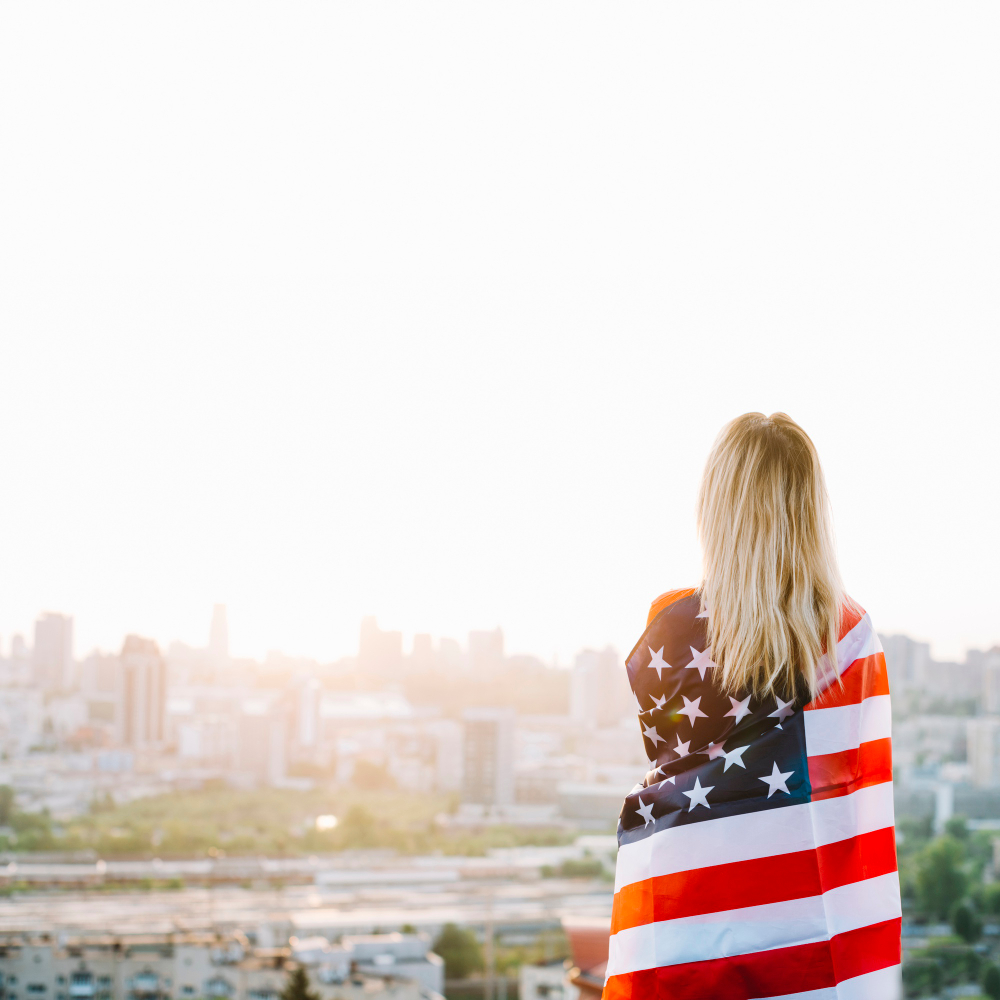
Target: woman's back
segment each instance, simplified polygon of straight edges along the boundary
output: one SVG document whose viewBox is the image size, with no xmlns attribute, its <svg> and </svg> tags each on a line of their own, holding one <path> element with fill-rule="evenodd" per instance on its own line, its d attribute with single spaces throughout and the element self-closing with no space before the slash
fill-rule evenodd
<svg viewBox="0 0 1000 1000">
<path fill-rule="evenodd" d="M 711 659 L 710 639 L 721 630 L 704 611 L 704 589 L 670 592 L 654 602 L 647 628 L 626 661 L 651 770 L 626 799 L 619 820 L 619 850 L 605 999 L 717 1000 L 799 996 L 820 1000 L 890 1000 L 899 993 L 901 911 L 894 839 L 889 698 L 884 656 L 867 614 L 846 600 L 838 616 L 836 656 L 821 654 L 798 677 L 779 662 L 768 674 L 778 681 L 762 686 L 761 673 L 746 669 L 743 688 L 722 683 L 722 667 Z M 738 605 L 740 594 L 727 598 L 729 607 Z M 729 674 L 739 677 L 738 663 L 731 663 Z M 713 592 L 725 595 L 725 580 Z"/>
</svg>

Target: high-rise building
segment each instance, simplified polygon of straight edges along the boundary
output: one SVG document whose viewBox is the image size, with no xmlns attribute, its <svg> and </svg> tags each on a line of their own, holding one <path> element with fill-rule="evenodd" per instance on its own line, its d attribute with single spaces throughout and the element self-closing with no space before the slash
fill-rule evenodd
<svg viewBox="0 0 1000 1000">
<path fill-rule="evenodd" d="M 379 673 L 397 673 L 402 665 L 402 633 L 397 631 L 385 631 L 379 628 L 375 617 L 369 616 L 362 620 L 359 642 L 359 664 L 364 670 Z"/>
<path fill-rule="evenodd" d="M 460 792 L 462 787 L 464 756 L 463 739 L 464 735 L 462 726 L 453 720 L 442 719 L 431 723 L 429 727 L 435 741 L 435 785 L 438 791 L 453 792 Z"/>
<path fill-rule="evenodd" d="M 429 634 L 423 633 L 418 633 L 413 636 L 413 642 L 411 655 L 410 659 L 413 667 L 417 669 L 426 669 L 433 665 L 433 647 L 432 638 Z"/>
<path fill-rule="evenodd" d="M 122 719 L 122 703 L 123 687 L 122 664 L 119 656 L 93 651 L 80 665 L 80 694 L 85 701 L 88 725 L 104 730 L 111 735 L 120 734 Z"/>
<path fill-rule="evenodd" d="M 121 655 L 121 714 L 120 731 L 122 744 L 138 749 L 156 747 L 164 742 L 166 706 L 166 665 L 155 641 L 130 634 L 125 640 Z"/>
<path fill-rule="evenodd" d="M 1000 717 L 977 717 L 967 721 L 967 756 L 973 783 L 981 787 L 988 787 L 1000 784 Z"/>
<path fill-rule="evenodd" d="M 925 688 L 928 665 L 930 661 L 930 647 L 928 643 L 918 642 L 905 635 L 880 636 L 885 658 L 890 690 L 895 694 L 902 694 L 907 691 Z"/>
<path fill-rule="evenodd" d="M 299 746 L 303 748 L 311 748 L 316 746 L 319 735 L 319 716 L 321 692 L 321 686 L 317 678 L 307 678 L 301 684 L 298 690 L 296 721 L 296 739 Z"/>
<path fill-rule="evenodd" d="M 475 671 L 483 671 L 501 666 L 504 656 L 504 639 L 502 630 L 498 628 L 491 630 L 470 631 L 468 638 L 468 655 L 470 667 Z"/>
<path fill-rule="evenodd" d="M 243 703 L 238 721 L 236 770 L 252 776 L 261 783 L 276 784 L 285 779 L 287 767 L 287 718 L 284 704 L 257 697 Z"/>
<path fill-rule="evenodd" d="M 514 736 L 515 714 L 511 709 L 474 708 L 463 712 L 464 725 L 463 756 L 463 798 L 465 802 L 491 806 L 508 806 L 514 803 Z"/>
<path fill-rule="evenodd" d="M 32 662 L 35 683 L 46 690 L 66 690 L 72 687 L 74 679 L 73 638 L 73 619 L 69 616 L 46 612 L 35 622 Z"/>
<path fill-rule="evenodd" d="M 437 659 L 440 665 L 448 669 L 456 669 L 462 666 L 462 653 L 460 644 L 457 640 L 446 637 L 440 637 L 438 644 L 438 650 Z"/>
<path fill-rule="evenodd" d="M 210 659 L 217 664 L 226 662 L 229 657 L 229 639 L 226 606 L 222 604 L 215 604 L 213 610 L 210 631 L 208 650 Z"/>
<path fill-rule="evenodd" d="M 11 638 L 10 659 L 14 661 L 26 661 L 29 656 L 29 650 L 24 638 L 20 633 L 14 633 Z"/>
<path fill-rule="evenodd" d="M 986 712 L 993 714 L 1000 713 L 1000 648 L 996 646 L 987 651 L 970 650 L 968 654 L 968 662 L 972 665 L 978 667 L 981 674 L 982 696 L 982 702 Z"/>
</svg>

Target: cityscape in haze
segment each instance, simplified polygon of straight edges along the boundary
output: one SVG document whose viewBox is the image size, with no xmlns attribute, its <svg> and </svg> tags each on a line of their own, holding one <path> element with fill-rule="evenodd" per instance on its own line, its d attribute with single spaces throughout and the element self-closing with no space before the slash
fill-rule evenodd
<svg viewBox="0 0 1000 1000">
<path fill-rule="evenodd" d="M 115 985 L 147 974 L 150 996 L 278 996 L 285 982 L 267 956 L 283 954 L 312 969 L 329 996 L 412 988 L 414 998 L 475 987 L 494 996 L 572 995 L 586 988 L 585 970 L 567 973 L 573 924 L 602 927 L 610 920 L 617 815 L 623 799 L 648 768 L 621 654 L 613 648 L 581 650 L 567 668 L 507 652 L 501 628 L 470 632 L 463 641 L 417 633 L 410 643 L 369 616 L 360 623 L 357 654 L 329 663 L 271 653 L 263 661 L 231 657 L 226 607 L 218 604 L 208 617 L 203 647 L 127 634 L 117 651 L 77 653 L 72 615 L 40 613 L 30 636 L 12 635 L 0 652 L 0 957 L 9 1000 L 36 955 L 51 973 L 52 1000 L 66 1000 L 58 976 L 90 974 L 95 996 L 141 995 Z M 936 662 L 927 642 L 882 635 L 893 697 L 896 814 L 908 949 L 925 949 L 935 922 L 949 918 L 926 887 L 925 870 L 947 842 L 965 845 L 964 875 L 985 893 L 1000 880 L 1000 648 L 970 650 L 962 662 Z M 981 932 L 1000 937 L 1000 926 L 987 922 Z M 1000 893 L 989 896 L 1000 922 Z"/>
<path fill-rule="evenodd" d="M 127 634 L 119 651 L 75 655 L 73 617 L 51 611 L 39 615 L 30 639 L 15 633 L 0 658 L 0 742 L 4 779 L 23 811 L 45 812 L 60 823 L 89 811 L 103 795 L 122 802 L 219 781 L 238 789 L 270 788 L 303 791 L 330 786 L 377 792 L 388 788 L 445 796 L 456 822 L 475 816 L 518 823 L 571 818 L 605 828 L 615 820 L 622 796 L 644 773 L 644 755 L 621 657 L 613 648 L 580 651 L 570 669 L 559 669 L 531 656 L 506 654 L 502 629 L 470 631 L 465 642 L 418 633 L 405 653 L 402 633 L 381 628 L 373 616 L 361 621 L 357 655 L 326 664 L 271 652 L 263 661 L 230 657 L 226 607 L 215 605 L 204 647 L 172 642 L 164 650 L 152 639 Z M 573 782 L 573 794 L 560 800 L 560 787 Z M 44 783 L 31 776 L 44 771 Z"/>
</svg>

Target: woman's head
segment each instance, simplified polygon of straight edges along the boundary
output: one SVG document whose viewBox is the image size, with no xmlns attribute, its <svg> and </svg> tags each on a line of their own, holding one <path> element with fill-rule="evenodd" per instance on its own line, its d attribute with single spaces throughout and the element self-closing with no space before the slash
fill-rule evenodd
<svg viewBox="0 0 1000 1000">
<path fill-rule="evenodd" d="M 759 694 L 772 689 L 778 693 L 816 690 L 818 662 L 825 648 L 835 649 L 845 595 L 837 566 L 828 499 L 818 455 L 808 435 L 786 414 L 747 413 L 730 422 L 718 436 L 707 461 L 698 501 L 698 525 L 704 560 L 704 577 L 701 589 L 703 608 L 708 610 L 708 629 L 713 658 L 722 669 L 721 684 L 728 691 L 747 689 Z"/>
</svg>

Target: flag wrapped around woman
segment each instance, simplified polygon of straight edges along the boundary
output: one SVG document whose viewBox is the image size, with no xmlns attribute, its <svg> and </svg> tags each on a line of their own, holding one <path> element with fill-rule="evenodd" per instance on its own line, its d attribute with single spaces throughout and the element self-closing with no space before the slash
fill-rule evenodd
<svg viewBox="0 0 1000 1000">
<path fill-rule="evenodd" d="M 869 618 L 834 585 L 827 588 L 837 608 L 823 619 L 822 571 L 809 576 L 794 568 L 795 551 L 777 562 L 779 615 L 767 620 L 768 588 L 713 578 L 713 570 L 742 537 L 746 547 L 729 565 L 753 565 L 753 550 L 767 540 L 768 526 L 782 520 L 763 505 L 726 514 L 722 528 L 713 521 L 713 495 L 728 485 L 737 497 L 750 495 L 741 475 L 760 493 L 768 480 L 767 435 L 777 436 L 778 499 L 797 492 L 787 456 L 802 458 L 765 424 L 762 448 L 735 437 L 730 426 L 717 444 L 703 483 L 699 522 L 706 559 L 706 579 L 701 588 L 666 593 L 652 606 L 646 630 L 626 661 L 651 770 L 627 798 L 620 813 L 615 894 L 604 1000 L 751 1000 L 768 996 L 816 1000 L 890 1000 L 899 995 L 901 910 L 894 837 L 889 694 L 884 655 Z M 794 620 L 803 607 L 817 610 L 812 634 Z M 735 615 L 754 616 L 764 624 L 740 631 L 731 627 Z M 794 432 L 778 426 L 787 440 L 806 435 L 793 423 Z M 798 600 L 796 585 L 811 588 L 808 601 Z M 778 533 L 802 542 L 803 533 L 779 528 Z M 781 574 L 800 576 L 785 586 Z"/>
</svg>

